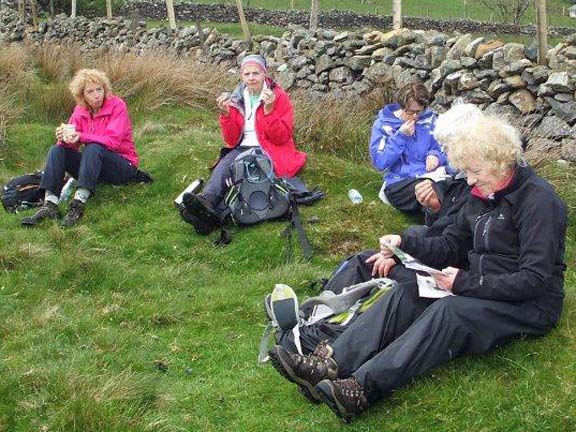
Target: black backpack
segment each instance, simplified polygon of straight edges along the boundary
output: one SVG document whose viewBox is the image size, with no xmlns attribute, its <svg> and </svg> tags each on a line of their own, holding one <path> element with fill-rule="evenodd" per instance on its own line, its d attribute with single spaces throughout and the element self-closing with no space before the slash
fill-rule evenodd
<svg viewBox="0 0 576 432">
<path fill-rule="evenodd" d="M 42 172 L 37 172 L 23 175 L 12 178 L 6 183 L 2 189 L 0 198 L 4 209 L 8 212 L 13 213 L 30 208 L 42 205 L 44 196 L 44 190 L 40 188 Z"/>
</svg>

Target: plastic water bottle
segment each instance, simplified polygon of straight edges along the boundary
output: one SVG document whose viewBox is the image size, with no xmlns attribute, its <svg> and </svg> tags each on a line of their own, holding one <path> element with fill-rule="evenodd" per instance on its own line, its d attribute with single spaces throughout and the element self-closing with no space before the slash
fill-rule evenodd
<svg viewBox="0 0 576 432">
<path fill-rule="evenodd" d="M 174 201 L 175 206 L 179 208 L 182 204 L 182 202 L 184 194 L 189 193 L 197 193 L 202 187 L 205 181 L 201 178 L 195 180 L 186 187 L 186 189 L 179 194 Z"/>
<path fill-rule="evenodd" d="M 59 198 L 60 202 L 65 202 L 69 200 L 72 195 L 73 192 L 76 184 L 76 180 L 74 178 L 70 177 L 62 188 L 61 193 Z"/>
<path fill-rule="evenodd" d="M 350 189 L 348 193 L 348 196 L 352 203 L 355 205 L 362 203 L 363 199 L 363 198 L 359 191 L 355 189 Z"/>
</svg>

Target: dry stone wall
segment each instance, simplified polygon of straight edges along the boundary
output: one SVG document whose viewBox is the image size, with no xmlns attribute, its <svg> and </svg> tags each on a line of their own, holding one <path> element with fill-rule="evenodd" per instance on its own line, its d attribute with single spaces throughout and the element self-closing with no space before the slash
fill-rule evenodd
<svg viewBox="0 0 576 432">
<path fill-rule="evenodd" d="M 565 37 L 564 41 L 548 51 L 546 66 L 536 65 L 536 49 L 522 44 L 474 38 L 469 34 L 455 36 L 434 30 L 402 30 L 386 32 L 340 31 L 326 29 L 310 32 L 299 26 L 290 25 L 282 37 L 255 35 L 252 47 L 246 42 L 211 29 L 182 28 L 174 31 L 164 28 L 147 30 L 143 21 L 119 17 L 111 20 L 103 19 L 71 18 L 61 15 L 42 23 L 38 32 L 27 32 L 13 10 L 5 8 L 0 11 L 0 44 L 27 40 L 33 43 L 71 43 L 80 45 L 85 49 L 105 49 L 140 53 L 153 49 L 162 49 L 184 56 L 193 56 L 199 60 L 218 63 L 228 62 L 232 65 L 249 50 L 263 54 L 268 60 L 277 80 L 288 90 L 302 90 L 314 97 L 322 97 L 328 94 L 339 97 L 368 92 L 379 86 L 398 87 L 415 78 L 425 81 L 433 96 L 433 107 L 442 112 L 458 99 L 477 104 L 487 111 L 508 116 L 522 129 L 530 152 L 551 152 L 576 161 L 576 33 Z"/>
</svg>

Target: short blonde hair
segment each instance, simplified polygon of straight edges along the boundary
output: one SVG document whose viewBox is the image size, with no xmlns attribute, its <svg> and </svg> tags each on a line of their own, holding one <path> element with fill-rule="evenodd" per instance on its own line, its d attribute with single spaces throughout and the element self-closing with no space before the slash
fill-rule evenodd
<svg viewBox="0 0 576 432">
<path fill-rule="evenodd" d="M 112 87 L 110 81 L 105 73 L 105 72 L 95 69 L 80 69 L 74 76 L 69 85 L 69 89 L 76 103 L 84 107 L 88 106 L 84 97 L 84 89 L 88 83 L 94 83 L 102 86 L 105 94 L 105 98 L 112 94 Z"/>
<path fill-rule="evenodd" d="M 456 105 L 438 118 L 434 135 L 445 151 L 452 166 L 457 169 L 462 170 L 469 168 L 471 162 L 485 162 L 490 166 L 493 173 L 497 175 L 504 175 L 512 166 L 525 164 L 520 133 L 509 122 L 501 118 L 484 114 L 476 107 L 470 104 Z"/>
</svg>

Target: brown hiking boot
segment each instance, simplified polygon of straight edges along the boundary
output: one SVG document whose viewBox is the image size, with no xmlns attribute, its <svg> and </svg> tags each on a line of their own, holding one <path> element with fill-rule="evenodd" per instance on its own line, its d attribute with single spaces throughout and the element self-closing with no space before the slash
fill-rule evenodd
<svg viewBox="0 0 576 432">
<path fill-rule="evenodd" d="M 34 226 L 45 220 L 50 219 L 56 219 L 60 218 L 61 214 L 58 206 L 50 201 L 46 201 L 36 212 L 33 216 L 22 218 L 21 222 L 23 226 Z"/>
<path fill-rule="evenodd" d="M 315 389 L 324 403 L 339 417 L 345 422 L 349 422 L 354 417 L 358 415 L 367 409 L 369 404 L 363 389 L 354 377 L 341 380 L 333 380 L 325 379 L 318 384 Z"/>
<path fill-rule="evenodd" d="M 293 355 L 279 345 L 274 346 L 269 353 L 270 358 L 273 365 L 285 378 L 299 386 L 305 396 L 313 402 L 318 403 L 321 399 L 315 388 L 318 383 L 325 379 L 335 379 L 337 376 L 338 368 L 336 363 L 331 357 L 332 353 L 332 349 L 326 344 L 321 343 L 320 349 L 317 348 L 312 354 L 305 356 L 297 353 Z M 327 345 L 329 349 L 325 349 Z"/>
<path fill-rule="evenodd" d="M 84 211 L 84 203 L 77 199 L 73 199 L 70 204 L 67 213 L 64 218 L 62 222 L 62 227 L 66 228 L 70 227 L 74 225 L 83 217 Z"/>
</svg>

